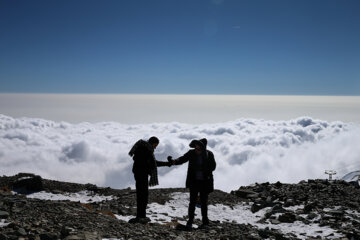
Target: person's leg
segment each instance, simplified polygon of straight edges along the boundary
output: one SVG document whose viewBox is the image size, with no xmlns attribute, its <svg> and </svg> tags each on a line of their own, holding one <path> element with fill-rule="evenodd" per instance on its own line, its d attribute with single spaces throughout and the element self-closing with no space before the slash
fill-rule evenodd
<svg viewBox="0 0 360 240">
<path fill-rule="evenodd" d="M 200 197 L 201 207 L 202 221 L 204 225 L 208 225 L 209 224 L 208 213 L 208 193 L 205 191 L 200 191 Z"/>
<path fill-rule="evenodd" d="M 137 218 L 145 218 L 146 216 L 146 208 L 148 201 L 148 178 L 147 174 L 137 174 L 135 175 L 136 185 L 137 207 Z"/>
<path fill-rule="evenodd" d="M 189 216 L 188 224 L 192 224 L 194 219 L 195 213 L 195 207 L 198 194 L 198 190 L 196 186 L 192 186 L 191 188 L 190 186 L 190 200 L 188 210 L 188 218 Z"/>
</svg>

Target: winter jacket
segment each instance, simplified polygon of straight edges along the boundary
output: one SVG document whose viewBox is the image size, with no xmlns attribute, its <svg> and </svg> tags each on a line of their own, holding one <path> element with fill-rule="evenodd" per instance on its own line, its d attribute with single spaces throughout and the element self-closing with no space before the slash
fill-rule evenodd
<svg viewBox="0 0 360 240">
<path fill-rule="evenodd" d="M 146 174 L 150 175 L 152 170 L 158 166 L 169 166 L 169 162 L 165 162 L 157 161 L 155 158 L 154 154 L 154 150 L 150 143 L 141 139 L 140 140 L 136 142 L 132 148 L 129 153 L 130 156 L 133 157 L 134 162 L 132 170 L 134 174 Z"/>
<path fill-rule="evenodd" d="M 214 154 L 210 151 L 206 149 L 206 145 L 203 150 L 202 157 L 203 157 L 202 166 L 204 176 L 204 180 L 206 183 L 207 189 L 206 189 L 208 193 L 212 192 L 214 189 L 213 176 L 212 172 L 214 171 L 216 167 L 216 163 L 214 158 Z M 182 156 L 175 160 L 175 165 L 180 165 L 184 163 L 189 162 L 188 167 L 186 182 L 186 188 L 191 188 L 193 185 L 196 179 L 196 163 L 198 156 L 194 149 L 193 149 L 191 150 L 190 150 Z"/>
</svg>

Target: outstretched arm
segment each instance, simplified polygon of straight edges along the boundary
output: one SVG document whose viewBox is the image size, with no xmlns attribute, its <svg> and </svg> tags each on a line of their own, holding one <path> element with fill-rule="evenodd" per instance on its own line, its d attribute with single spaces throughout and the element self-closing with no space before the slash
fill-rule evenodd
<svg viewBox="0 0 360 240">
<path fill-rule="evenodd" d="M 187 153 L 186 153 L 182 156 L 176 159 L 172 159 L 172 157 L 170 156 L 168 157 L 168 161 L 170 161 L 175 165 L 180 165 L 189 161 L 190 157 L 190 153 L 191 154 L 189 150 Z"/>
<path fill-rule="evenodd" d="M 169 162 L 165 162 L 156 160 L 157 167 L 159 167 L 168 166 L 168 167 L 172 166 L 172 163 L 168 161 Z"/>
</svg>

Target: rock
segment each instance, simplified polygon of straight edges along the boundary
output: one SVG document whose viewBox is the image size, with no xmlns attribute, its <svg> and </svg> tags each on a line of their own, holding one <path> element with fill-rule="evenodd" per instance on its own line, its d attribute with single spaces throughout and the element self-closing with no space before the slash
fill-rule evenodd
<svg viewBox="0 0 360 240">
<path fill-rule="evenodd" d="M 310 213 L 315 207 L 316 209 L 317 203 L 318 202 L 313 202 L 313 203 L 306 204 L 304 207 L 304 213 Z"/>
<path fill-rule="evenodd" d="M 295 214 L 288 212 L 286 213 L 285 213 L 279 216 L 278 219 L 280 222 L 287 223 L 292 223 L 296 221 L 296 217 Z"/>
<path fill-rule="evenodd" d="M 310 213 L 309 215 L 308 213 L 307 219 L 311 219 L 309 220 L 316 218 L 318 215 L 315 213 Z"/>
<path fill-rule="evenodd" d="M 0 211 L 0 219 L 5 219 L 9 217 L 9 213 L 5 211 Z"/>
<path fill-rule="evenodd" d="M 22 228 L 20 228 L 17 230 L 17 234 L 20 236 L 26 236 L 27 235 L 26 231 Z"/>
<path fill-rule="evenodd" d="M 13 183 L 13 187 L 14 191 L 22 193 L 25 193 L 37 191 L 41 191 L 44 189 L 43 186 L 42 179 L 40 176 L 32 174 L 27 174 L 23 173 L 17 175 L 17 180 Z"/>
<path fill-rule="evenodd" d="M 85 232 L 75 235 L 71 235 L 65 238 L 65 240 L 100 240 L 102 239 L 97 232 Z"/>
<path fill-rule="evenodd" d="M 59 238 L 56 234 L 52 233 L 43 233 L 41 234 L 40 235 L 40 240 L 55 240 Z"/>
<path fill-rule="evenodd" d="M 256 203 L 254 203 L 251 207 L 251 211 L 252 213 L 256 213 L 257 212 L 263 208 L 264 208 L 264 206 L 260 204 Z"/>
<path fill-rule="evenodd" d="M 103 238 L 114 239 L 157 239 L 161 240 L 170 239 L 211 239 L 264 239 L 297 239 L 296 235 L 290 233 L 282 234 L 274 225 L 282 223 L 285 227 L 288 222 L 299 221 L 305 224 L 316 224 L 332 228 L 344 237 L 348 236 L 351 239 L 358 239 L 360 224 L 360 218 L 357 207 L 360 202 L 360 190 L 342 181 L 335 181 L 331 182 L 314 180 L 297 184 L 272 183 L 265 183 L 239 187 L 239 191 L 234 191 L 230 194 L 217 190 L 209 195 L 209 205 L 222 204 L 231 209 L 235 209 L 238 204 L 251 208 L 251 212 L 256 212 L 265 207 L 271 207 L 264 217 L 259 220 L 258 224 L 273 224 L 273 230 L 268 228 L 261 230 L 259 225 L 239 224 L 235 221 L 213 221 L 210 229 L 195 230 L 190 232 L 176 231 L 173 223 L 160 224 L 156 223 L 131 225 L 124 221 L 112 218 L 107 215 L 101 214 L 107 211 L 125 216 L 136 215 L 136 192 L 129 189 L 116 189 L 97 187 L 95 185 L 70 183 L 42 179 L 43 186 L 46 191 L 56 193 L 77 192 L 87 190 L 94 194 L 115 196 L 117 198 L 99 203 L 93 202 L 87 204 L 75 203 L 68 201 L 54 201 L 33 199 L 20 195 L 6 195 L 0 194 L 0 211 L 6 212 L 9 225 L 0 228 L 0 239 L 28 240 L 63 239 L 73 240 L 86 239 L 90 240 Z M 172 199 L 171 194 L 175 192 L 187 192 L 185 188 L 171 189 L 149 189 L 149 203 L 158 203 L 164 204 Z M 6 177 L 0 177 L 0 186 L 12 186 L 21 176 Z M 334 235 L 324 236 L 325 232 L 308 236 L 305 232 L 300 238 L 304 239 L 319 238 L 318 234 L 323 238 L 334 238 Z M 174 221 L 187 221 L 186 217 L 172 217 Z M 290 206 L 295 206 L 295 212 L 283 209 Z M 195 224 L 200 226 L 201 220 L 195 219 Z M 303 215 L 306 209 L 308 215 Z M 161 219 L 161 215 L 156 218 Z"/>
<path fill-rule="evenodd" d="M 268 218 L 274 214 L 277 213 L 284 213 L 286 210 L 279 204 L 277 204 L 270 209 L 266 211 L 265 216 L 267 218 Z"/>
<path fill-rule="evenodd" d="M 8 237 L 5 235 L 1 233 L 0 234 L 0 240 L 8 240 Z"/>
<path fill-rule="evenodd" d="M 236 191 L 231 192 L 234 194 L 239 197 L 244 198 L 248 198 L 249 195 L 253 196 L 258 194 L 257 193 L 249 190 L 240 189 Z"/>
<path fill-rule="evenodd" d="M 293 199 L 286 199 L 285 204 L 284 202 L 284 207 L 288 207 L 296 205 L 295 204 Z"/>
<path fill-rule="evenodd" d="M 275 219 L 270 219 L 270 221 L 272 224 L 277 225 L 281 223 L 279 220 Z"/>
<path fill-rule="evenodd" d="M 269 229 L 267 228 L 263 229 L 260 229 L 259 232 L 260 237 L 262 237 L 264 239 L 268 239 L 271 235 L 271 233 Z"/>
<path fill-rule="evenodd" d="M 278 181 L 279 182 L 277 182 L 273 185 L 278 188 L 282 187 L 283 184 L 282 183 Z"/>
</svg>

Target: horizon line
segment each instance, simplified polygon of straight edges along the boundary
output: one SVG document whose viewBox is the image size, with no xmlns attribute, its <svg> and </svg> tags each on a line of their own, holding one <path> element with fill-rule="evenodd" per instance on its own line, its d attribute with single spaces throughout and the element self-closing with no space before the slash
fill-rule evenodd
<svg viewBox="0 0 360 240">
<path fill-rule="evenodd" d="M 131 95 L 135 96 L 137 95 L 141 95 L 156 96 L 154 95 L 167 96 L 171 95 L 174 96 L 293 96 L 297 96 L 328 97 L 360 97 L 360 93 L 359 95 L 347 95 L 333 94 L 335 95 L 327 94 L 230 94 L 220 93 L 222 94 L 210 93 L 63 93 L 41 92 L 0 92 L 0 95 L 100 95 Z"/>
</svg>

